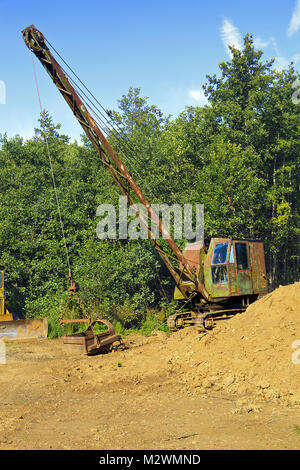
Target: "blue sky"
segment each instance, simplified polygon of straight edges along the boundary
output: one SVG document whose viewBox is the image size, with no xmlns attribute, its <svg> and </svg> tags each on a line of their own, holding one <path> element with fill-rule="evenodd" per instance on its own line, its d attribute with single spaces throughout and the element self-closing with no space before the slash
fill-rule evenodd
<svg viewBox="0 0 300 470">
<path fill-rule="evenodd" d="M 32 24 L 39 29 L 64 58 L 103 105 L 106 109 L 117 109 L 118 101 L 130 86 L 141 87 L 141 95 L 149 97 L 149 103 L 157 105 L 165 114 L 171 114 L 174 118 L 189 105 L 200 105 L 204 103 L 202 89 L 206 74 L 218 73 L 218 63 L 230 58 L 227 44 L 241 45 L 243 36 L 248 32 L 254 36 L 257 46 L 263 49 L 265 59 L 276 57 L 276 67 L 280 69 L 293 60 L 297 69 L 300 70 L 300 0 L 272 1 L 266 0 L 242 2 L 237 0 L 139 0 L 99 0 L 23 1 L 0 1 L 0 102 L 2 103 L 5 83 L 5 104 L 0 104 L 0 133 L 7 132 L 9 137 L 19 134 L 30 139 L 39 117 L 39 108 L 30 54 L 21 37 L 21 30 Z M 60 122 L 64 133 L 79 140 L 82 130 L 39 62 L 35 59 L 36 68 L 42 104 L 50 113 L 56 123 Z"/>
</svg>

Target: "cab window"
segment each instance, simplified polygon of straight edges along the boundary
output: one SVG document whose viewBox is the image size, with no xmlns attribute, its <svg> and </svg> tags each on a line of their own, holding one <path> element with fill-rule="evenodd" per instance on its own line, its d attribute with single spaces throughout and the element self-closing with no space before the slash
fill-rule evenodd
<svg viewBox="0 0 300 470">
<path fill-rule="evenodd" d="M 239 269 L 244 270 L 248 269 L 248 262 L 247 249 L 247 245 L 244 243 L 236 243 L 235 246 L 236 253 L 237 267 Z"/>
<path fill-rule="evenodd" d="M 212 278 L 213 284 L 224 284 L 228 283 L 227 270 L 227 265 L 221 265 L 219 266 L 213 266 L 212 269 Z"/>
<path fill-rule="evenodd" d="M 229 259 L 229 263 L 232 264 L 234 263 L 234 259 L 233 246 L 231 246 Z"/>
<path fill-rule="evenodd" d="M 226 263 L 228 247 L 228 242 L 224 242 L 226 243 L 217 243 L 214 248 L 213 258 L 212 259 L 212 263 L 213 265 L 224 264 Z"/>
<path fill-rule="evenodd" d="M 3 272 L 0 271 L 0 290 L 3 286 Z"/>
<path fill-rule="evenodd" d="M 227 270 L 226 262 L 229 243 L 225 242 L 223 243 L 217 243 L 214 248 L 214 251 L 212 261 L 212 278 L 213 284 L 223 284 L 228 283 Z"/>
</svg>

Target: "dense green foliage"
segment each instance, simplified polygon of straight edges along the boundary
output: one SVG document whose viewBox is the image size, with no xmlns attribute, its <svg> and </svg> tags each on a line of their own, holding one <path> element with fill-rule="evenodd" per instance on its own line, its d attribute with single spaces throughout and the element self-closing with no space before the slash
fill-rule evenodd
<svg viewBox="0 0 300 470">
<path fill-rule="evenodd" d="M 110 137 L 111 143 L 132 174 L 150 202 L 179 203 L 203 203 L 205 207 L 205 235 L 260 238 L 264 240 L 269 278 L 272 287 L 299 280 L 299 205 L 300 105 L 292 102 L 293 84 L 299 75 L 292 66 L 280 73 L 272 68 L 273 61 L 263 63 L 261 51 L 254 51 L 252 36 L 246 35 L 242 52 L 232 48 L 232 61 L 220 64 L 220 76 L 208 76 L 204 88 L 209 104 L 203 107 L 187 107 L 175 120 L 162 115 L 159 109 L 140 96 L 140 90 L 132 87 L 119 103 L 119 110 L 109 112 L 129 144 L 123 146 L 113 133 Z M 60 134 L 59 128 L 45 112 L 44 117 L 73 275 L 81 287 L 81 297 L 87 305 L 126 327 L 138 327 L 142 318 L 152 325 L 172 307 L 172 282 L 166 268 L 148 240 L 99 240 L 96 235 L 97 221 L 96 210 L 100 203 L 112 203 L 118 207 L 119 191 L 86 138 L 80 143 L 70 143 L 68 137 Z M 6 268 L 7 303 L 12 311 L 30 316 L 48 316 L 54 325 L 66 299 L 68 269 L 41 121 L 32 140 L 25 141 L 19 136 L 9 139 L 2 134 L 0 156 L 0 223 L 1 262 Z"/>
</svg>

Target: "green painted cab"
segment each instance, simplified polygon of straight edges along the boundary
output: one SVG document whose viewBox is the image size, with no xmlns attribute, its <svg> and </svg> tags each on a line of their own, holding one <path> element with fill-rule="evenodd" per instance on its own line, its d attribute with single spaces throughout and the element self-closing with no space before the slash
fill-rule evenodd
<svg viewBox="0 0 300 470">
<path fill-rule="evenodd" d="M 215 301 L 228 298 L 228 297 L 262 295 L 266 294 L 268 290 L 264 253 L 263 242 L 259 240 L 246 240 L 219 238 L 212 238 L 210 242 L 206 257 L 203 266 L 205 287 L 210 296 L 210 300 Z"/>
</svg>

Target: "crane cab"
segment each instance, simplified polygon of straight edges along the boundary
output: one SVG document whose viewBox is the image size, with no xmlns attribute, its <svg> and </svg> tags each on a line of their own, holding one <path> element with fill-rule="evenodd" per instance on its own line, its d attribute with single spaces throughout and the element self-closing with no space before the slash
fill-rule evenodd
<svg viewBox="0 0 300 470">
<path fill-rule="evenodd" d="M 256 297 L 264 295 L 268 292 L 263 242 L 259 240 L 249 240 L 218 238 L 212 238 L 203 264 L 204 278 L 204 283 L 212 301 L 219 301 L 224 300 L 229 297 Z"/>
<path fill-rule="evenodd" d="M 212 238 L 205 243 L 199 242 L 187 244 L 183 251 L 184 256 L 195 276 L 195 282 L 188 280 L 181 280 L 180 284 L 175 288 L 174 299 L 183 299 L 188 297 L 188 294 L 195 290 L 195 285 L 202 286 L 207 295 L 207 301 L 211 303 L 217 303 L 229 300 L 231 303 L 238 302 L 242 299 L 246 299 L 246 303 L 251 302 L 261 296 L 265 295 L 268 291 L 263 242 L 259 240 L 220 238 Z"/>
</svg>

